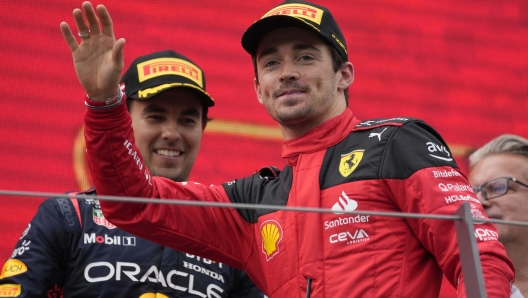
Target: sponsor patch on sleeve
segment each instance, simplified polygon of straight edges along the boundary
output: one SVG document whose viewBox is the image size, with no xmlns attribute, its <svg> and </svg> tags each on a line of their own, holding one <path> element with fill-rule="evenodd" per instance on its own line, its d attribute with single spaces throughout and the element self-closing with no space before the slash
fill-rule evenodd
<svg viewBox="0 0 528 298">
<path fill-rule="evenodd" d="M 3 284 L 5 285 L 0 285 L 0 297 L 18 297 L 21 293 L 21 285 L 19 284 Z"/>
<path fill-rule="evenodd" d="M 22 261 L 15 259 L 8 259 L 5 263 L 0 274 L 0 279 L 3 278 L 21 274 L 27 271 L 27 267 Z"/>
</svg>

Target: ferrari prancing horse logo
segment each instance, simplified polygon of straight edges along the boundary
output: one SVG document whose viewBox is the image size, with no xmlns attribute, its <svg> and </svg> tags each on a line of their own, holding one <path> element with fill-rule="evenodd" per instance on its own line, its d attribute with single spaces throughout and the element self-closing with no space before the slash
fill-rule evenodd
<svg viewBox="0 0 528 298">
<path fill-rule="evenodd" d="M 348 176 L 355 170 L 362 159 L 365 150 L 363 149 L 359 149 L 346 154 L 342 154 L 339 167 L 339 171 L 343 177 L 347 177 Z"/>
</svg>

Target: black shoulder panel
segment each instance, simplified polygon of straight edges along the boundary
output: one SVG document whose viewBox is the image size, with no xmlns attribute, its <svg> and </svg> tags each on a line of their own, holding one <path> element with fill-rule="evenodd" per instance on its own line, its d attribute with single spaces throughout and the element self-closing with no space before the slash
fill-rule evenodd
<svg viewBox="0 0 528 298">
<path fill-rule="evenodd" d="M 418 119 L 410 117 L 396 117 L 392 118 L 379 118 L 368 120 L 363 121 L 356 125 L 354 129 L 355 130 L 359 130 L 377 128 L 377 127 L 390 125 L 395 126 L 400 126 L 411 121 L 419 120 Z"/>
<path fill-rule="evenodd" d="M 286 166 L 281 173 L 276 167 L 267 167 L 262 169 L 255 174 L 251 176 L 222 184 L 231 202 L 236 203 L 245 203 L 263 205 L 274 205 L 285 206 L 287 203 L 292 184 L 292 170 L 290 166 Z M 259 216 L 273 212 L 274 210 L 267 210 L 261 209 L 257 210 L 237 209 L 240 215 L 247 221 L 251 223 L 257 222 Z"/>
<path fill-rule="evenodd" d="M 388 178 L 403 179 L 409 177 L 417 171 L 424 168 L 442 166 L 458 167 L 446 143 L 440 135 L 434 129 L 424 122 L 420 121 L 416 121 L 405 125 L 396 132 L 386 151 L 384 163 L 381 174 L 383 178 Z"/>
<path fill-rule="evenodd" d="M 447 146 L 438 133 L 421 120 L 408 117 L 400 117 L 398 118 L 368 120 L 359 123 L 347 137 L 338 144 L 328 149 L 324 158 L 320 174 L 320 181 L 321 189 L 326 189 L 338 185 L 359 180 L 386 178 L 407 178 L 418 170 L 426 167 L 447 165 L 457 167 Z"/>
</svg>

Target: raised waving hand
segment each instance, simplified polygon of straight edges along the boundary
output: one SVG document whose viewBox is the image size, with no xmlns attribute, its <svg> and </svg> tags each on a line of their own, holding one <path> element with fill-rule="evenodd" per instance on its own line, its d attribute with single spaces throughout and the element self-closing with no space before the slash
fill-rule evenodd
<svg viewBox="0 0 528 298">
<path fill-rule="evenodd" d="M 126 41 L 122 38 L 116 41 L 114 34 L 112 20 L 106 8 L 102 5 L 97 6 L 97 15 L 90 1 L 82 2 L 82 10 L 78 8 L 74 9 L 73 14 L 81 42 L 79 43 L 66 22 L 61 22 L 60 27 L 63 35 L 72 52 L 74 65 L 77 76 L 82 86 L 90 98 L 95 101 L 105 101 L 118 91 L 118 85 L 124 65 L 123 54 L 123 48 Z"/>
</svg>

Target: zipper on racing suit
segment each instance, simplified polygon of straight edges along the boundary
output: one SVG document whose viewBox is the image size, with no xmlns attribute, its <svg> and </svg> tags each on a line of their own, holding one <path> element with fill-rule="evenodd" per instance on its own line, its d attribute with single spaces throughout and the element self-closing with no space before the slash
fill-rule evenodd
<svg viewBox="0 0 528 298">
<path fill-rule="evenodd" d="M 306 275 L 307 279 L 307 283 L 306 298 L 310 298 L 311 294 L 311 288 L 312 278 L 307 276 Z"/>
</svg>

